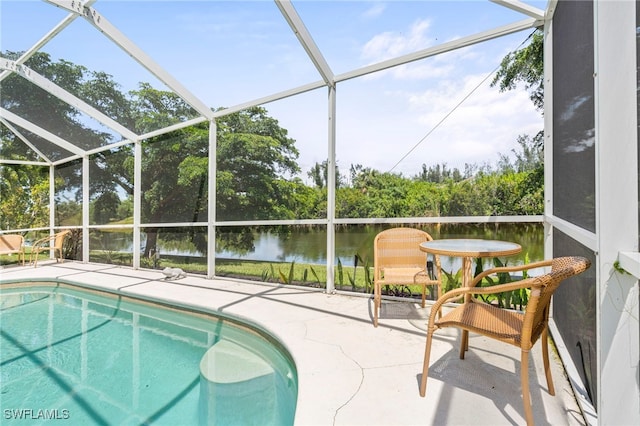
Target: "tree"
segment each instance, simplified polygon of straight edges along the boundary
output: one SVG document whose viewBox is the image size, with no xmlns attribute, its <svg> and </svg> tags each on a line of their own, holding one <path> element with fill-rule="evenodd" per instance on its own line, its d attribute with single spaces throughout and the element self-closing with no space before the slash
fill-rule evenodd
<svg viewBox="0 0 640 426">
<path fill-rule="evenodd" d="M 501 92 L 515 89 L 518 82 L 523 82 L 530 94 L 530 98 L 538 110 L 542 111 L 544 104 L 544 68 L 543 64 L 544 40 L 543 34 L 541 30 L 536 30 L 530 35 L 531 41 L 528 45 L 521 49 L 506 55 L 503 59 L 500 67 L 491 83 L 492 87 L 498 85 Z"/>
<path fill-rule="evenodd" d="M 491 84 L 492 86 L 499 85 L 500 91 L 513 90 L 519 82 L 523 82 L 530 94 L 530 98 L 539 111 L 543 111 L 544 103 L 544 37 L 542 31 L 538 29 L 532 33 L 530 43 L 522 49 L 508 54 L 501 62 L 501 66 Z M 517 139 L 522 151 L 516 152 L 515 171 L 527 173 L 526 178 L 520 183 L 522 196 L 518 203 L 518 210 L 525 214 L 540 214 L 544 209 L 543 198 L 544 176 L 544 162 L 543 158 L 544 134 L 542 130 L 532 138 L 526 135 L 522 135 Z"/>
<path fill-rule="evenodd" d="M 338 209 L 336 214 L 341 217 L 401 217 L 406 215 L 408 205 L 407 196 L 410 181 L 399 174 L 387 172 L 383 173 L 369 168 L 363 168 L 355 177 L 352 183 L 352 187 L 360 192 L 361 196 L 355 198 L 361 204 L 357 206 L 347 205 L 341 202 L 343 193 L 339 191 L 336 196 Z"/>
<path fill-rule="evenodd" d="M 311 178 L 316 187 L 321 189 L 327 187 L 328 183 L 328 162 L 329 161 L 325 160 L 321 163 L 317 163 L 309 170 L 307 174 L 309 178 Z M 335 187 L 338 188 L 343 187 L 345 183 L 343 178 L 339 171 L 339 168 L 336 164 L 335 173 Z M 353 164 L 351 173 L 353 174 Z"/>
<path fill-rule="evenodd" d="M 88 127 L 85 120 L 77 109 L 13 73 L 2 82 L 1 106 L 84 149 L 99 147 L 114 141 L 118 136 Z M 31 57 L 25 65 L 127 126 L 131 124 L 129 101 L 109 74 L 98 72 L 93 72 L 84 67 L 62 60 L 54 63 L 48 54 L 39 51 Z M 80 202 L 82 182 L 81 167 L 65 167 L 59 166 L 56 175 L 56 199 L 61 202 L 63 197 L 65 205 L 58 208 L 56 214 L 56 222 L 60 224 L 71 219 L 63 213 L 77 210 L 66 204 Z M 3 157 L 24 160 L 41 160 L 31 149 L 2 125 L 0 132 L 2 143 L 0 153 Z M 23 205 L 26 211 L 39 212 L 39 217 L 31 217 L 32 223 L 48 224 L 48 209 L 35 209 L 35 205 L 41 202 L 41 194 L 34 195 L 32 191 L 24 191 L 20 201 L 13 198 L 14 205 Z M 24 134 L 45 155 L 51 160 L 56 160 L 67 154 L 64 149 L 23 130 Z M 115 191 L 117 184 L 109 178 L 92 174 L 90 191 L 98 198 L 102 194 Z M 35 182 L 42 173 L 49 173 L 45 167 L 15 166 L 22 178 Z M 18 216 L 5 216 L 6 221 L 18 223 L 22 220 L 18 211 Z M 4 52 L 3 56 L 16 60 L 21 52 Z M 94 160 L 99 163 L 107 153 L 93 155 Z M 10 201 L 8 196 L 3 196 L 0 202 L 3 206 Z M 13 181 L 10 188 L 16 188 L 20 185 Z M 48 199 L 42 205 L 48 207 Z M 127 148 L 121 148 L 121 152 L 125 152 Z M 27 178 L 25 174 L 34 174 Z M 99 172 L 99 168 L 91 171 Z"/>
<path fill-rule="evenodd" d="M 279 126 L 277 120 L 268 116 L 264 108 L 255 107 L 225 116 L 217 119 L 217 219 L 222 220 L 287 219 L 296 217 L 290 207 L 295 204 L 296 185 L 289 181 L 299 170 L 296 160 L 298 155 L 294 140 L 287 137 L 287 131 Z M 207 193 L 208 171 L 208 126 L 204 123 L 147 140 L 143 145 L 143 160 L 142 164 L 143 222 L 150 223 L 207 221 L 208 200 Z M 144 86 L 142 91 L 137 92 L 134 104 L 143 106 L 142 126 L 152 126 L 149 116 L 155 117 L 164 124 L 188 114 L 188 107 L 171 92 L 160 92 Z M 145 255 L 156 249 L 157 229 L 148 228 Z M 192 241 L 198 248 L 203 249 L 205 243 L 202 235 L 191 233 Z M 252 240 L 246 235 L 239 239 L 220 231 L 220 238 L 227 238 L 247 244 Z M 175 174 L 166 172 L 175 169 Z M 249 233 L 246 227 L 242 232 Z"/>
<path fill-rule="evenodd" d="M 92 203 L 93 205 L 92 214 L 94 223 L 101 224 L 109 223 L 109 221 L 117 217 L 118 209 L 120 205 L 120 199 L 117 194 L 111 191 L 105 191 Z"/>
<path fill-rule="evenodd" d="M 142 223 L 199 222 L 207 222 L 208 201 L 207 193 L 208 159 L 208 124 L 199 124 L 146 140 L 142 144 L 141 180 L 140 185 L 142 195 L 141 200 Z M 157 252 L 158 228 L 145 228 L 146 238 L 144 257 Z M 188 227 L 186 231 L 195 246 L 203 251 L 206 244 L 203 236 Z M 136 95 L 143 98 L 149 94 L 155 98 L 173 98 L 175 94 L 168 92 L 159 93 L 153 89 L 147 88 Z M 179 105 L 180 101 L 173 99 L 177 110 L 165 111 L 161 114 L 179 114 L 184 105 Z M 158 118 L 165 123 L 171 118 L 163 116 Z M 160 116 L 161 112 L 157 110 L 156 115 Z"/>
<path fill-rule="evenodd" d="M 448 168 L 446 163 L 441 164 L 437 164 L 434 166 L 427 167 L 426 164 L 422 164 L 422 171 L 416 177 L 417 179 L 428 182 L 438 183 L 442 183 L 447 180 L 452 180 L 456 182 L 462 180 L 464 176 L 460 173 L 459 169 L 455 168 L 452 170 Z"/>
<path fill-rule="evenodd" d="M 287 184 L 300 170 L 297 161 L 299 154 L 293 139 L 289 138 L 287 130 L 281 127 L 276 119 L 268 116 L 265 108 L 253 107 L 248 109 L 222 117 L 217 120 L 217 146 L 218 172 L 217 211 L 219 220 L 284 219 L 294 218 L 293 212 L 289 208 L 294 197 L 293 188 Z"/>
<path fill-rule="evenodd" d="M 16 229 L 34 227 L 42 227 L 48 225 L 49 205 L 49 191 L 48 170 L 44 167 L 17 165 L 2 165 L 0 169 L 0 229 Z"/>
<path fill-rule="evenodd" d="M 321 164 L 316 162 L 314 166 L 309 170 L 307 174 L 309 178 L 311 178 L 313 182 L 316 187 L 322 189 L 327 185 L 325 183 L 326 181 Z"/>
<path fill-rule="evenodd" d="M 255 107 L 217 119 L 218 220 L 292 218 L 305 209 L 300 204 L 301 200 L 310 199 L 308 193 L 301 189 L 302 183 L 292 178 L 299 172 L 295 143 L 263 107 Z M 142 223 L 195 222 L 207 220 L 208 151 L 209 147 L 208 122 L 147 139 L 142 144 Z M 148 83 L 140 83 L 138 90 L 124 94 L 109 74 L 90 70 L 63 60 L 54 63 L 47 53 L 37 53 L 25 64 L 140 135 L 192 118 L 197 115 L 190 106 L 174 93 L 154 89 Z M 86 149 L 106 145 L 119 136 L 87 127 L 76 109 L 15 74 L 2 81 L 2 103 L 3 107 Z M 90 192 L 93 219 L 104 224 L 114 216 L 130 213 L 134 171 L 133 147 L 129 145 L 91 155 L 90 161 Z M 20 227 L 27 219 L 23 212 L 32 212 L 28 224 L 44 224 L 48 222 L 48 210 L 35 207 L 49 205 L 41 200 L 49 194 L 42 192 L 48 185 L 47 168 L 19 165 L 2 168 L 0 208 L 5 229 Z M 57 187 L 63 189 L 58 199 L 63 202 L 56 217 L 60 220 L 78 220 L 79 203 L 81 199 L 81 169 L 76 162 L 59 168 Z M 2 144 L 0 156 L 22 160 L 36 160 L 34 153 L 7 128 L 1 125 Z M 43 140 L 41 151 L 54 161 L 66 154 L 63 149 Z M 147 229 L 149 240 L 146 254 L 155 247 L 156 230 Z M 5 52 L 4 56 L 16 60 L 20 52 Z M 120 205 L 124 193 L 129 196 L 124 206 Z"/>
<path fill-rule="evenodd" d="M 527 135 L 519 135 L 517 142 L 520 147 L 520 151 L 513 150 L 516 157 L 515 164 L 515 170 L 518 172 L 526 172 L 542 168 L 544 160 L 542 147 L 543 145 L 543 135 L 540 131 L 537 135 L 532 138 Z"/>
<path fill-rule="evenodd" d="M 385 173 L 359 165 L 351 165 L 348 180 L 343 179 L 336 168 L 336 216 L 353 218 L 509 214 L 539 214 L 542 210 L 542 137 L 541 133 L 532 138 L 525 135 L 518 137 L 519 150 L 514 150 L 515 162 L 503 155 L 497 171 L 486 165 L 465 165 L 463 173 L 444 164 L 423 168 L 421 173 L 410 179 L 399 174 Z M 216 220 L 320 218 L 327 216 L 327 162 L 318 163 L 307 173 L 314 183 L 308 187 L 299 177 L 298 152 L 293 139 L 263 107 L 254 107 L 217 118 Z M 208 220 L 209 123 L 201 123 L 142 141 L 142 224 L 204 222 Z M 108 74 L 94 72 L 64 61 L 53 63 L 46 54 L 37 54 L 29 65 L 140 134 L 146 133 L 193 118 L 197 113 L 175 93 L 158 90 L 142 82 L 137 90 L 124 94 Z M 85 127 L 76 110 L 14 74 L 3 82 L 2 106 L 44 126 L 49 126 L 84 147 L 104 146 L 112 141 L 114 135 Z M 126 145 L 91 155 L 90 163 L 91 218 L 101 224 L 131 216 L 134 167 L 133 145 Z M 48 223 L 48 171 L 46 167 L 17 165 L 1 167 L 0 196 L 0 221 L 5 229 Z M 81 158 L 56 167 L 56 187 L 64 189 L 55 196 L 60 202 L 56 215 L 58 223 L 77 224 L 81 219 Z M 534 58 L 533 47 L 527 56 L 518 52 L 506 56 L 502 71 L 494 82 L 502 81 L 501 90 L 510 90 L 517 81 L 538 75 L 519 66 Z M 244 226 L 233 229 L 221 228 L 217 235 L 219 246 L 250 249 L 253 243 L 252 230 Z M 1 156 L 29 161 L 37 158 L 3 125 Z M 204 233 L 188 226 L 185 231 L 194 246 L 204 251 L 206 244 Z M 147 228 L 146 255 L 156 250 L 159 229 Z M 54 160 L 63 154 L 59 147 L 44 145 L 49 156 Z M 531 45 L 541 42 L 535 33 Z"/>
</svg>

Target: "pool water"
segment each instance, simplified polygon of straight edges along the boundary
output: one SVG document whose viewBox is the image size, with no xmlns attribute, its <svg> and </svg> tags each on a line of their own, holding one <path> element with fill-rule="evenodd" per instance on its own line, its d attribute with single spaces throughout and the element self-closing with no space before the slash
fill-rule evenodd
<svg viewBox="0 0 640 426">
<path fill-rule="evenodd" d="M 57 285 L 51 286 L 0 288 L 0 413 L 3 424 L 35 424 L 55 422 L 61 424 L 156 424 L 179 425 L 217 424 L 293 424 L 297 392 L 297 378 L 292 360 L 279 344 L 258 329 L 240 327 L 235 321 L 207 314 L 185 312 L 127 298 Z"/>
</svg>

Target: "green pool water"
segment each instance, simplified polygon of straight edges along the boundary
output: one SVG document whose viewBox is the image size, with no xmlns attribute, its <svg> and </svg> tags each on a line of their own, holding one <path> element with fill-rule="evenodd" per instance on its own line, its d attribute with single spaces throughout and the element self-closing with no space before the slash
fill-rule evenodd
<svg viewBox="0 0 640 426">
<path fill-rule="evenodd" d="M 297 379 L 294 364 L 282 346 L 260 329 L 240 326 L 236 321 L 207 314 L 191 313 L 119 296 L 103 294 L 61 285 L 23 287 L 2 285 L 0 292 L 0 424 L 115 424 L 119 425 L 148 424 L 184 425 L 213 424 L 230 425 L 265 424 L 293 424 L 297 394 Z"/>
</svg>

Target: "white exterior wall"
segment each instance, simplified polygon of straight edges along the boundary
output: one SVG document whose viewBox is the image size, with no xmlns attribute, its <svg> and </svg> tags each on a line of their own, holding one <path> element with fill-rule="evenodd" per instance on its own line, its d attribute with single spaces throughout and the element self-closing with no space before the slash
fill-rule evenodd
<svg viewBox="0 0 640 426">
<path fill-rule="evenodd" d="M 594 6 L 595 101 L 596 145 L 596 229 L 598 250 L 596 267 L 598 291 L 598 423 L 604 425 L 640 425 L 638 281 L 636 277 L 615 271 L 614 266 L 621 252 L 638 252 L 638 145 L 636 75 L 636 30 L 635 13 L 636 1 L 595 1 Z"/>
</svg>

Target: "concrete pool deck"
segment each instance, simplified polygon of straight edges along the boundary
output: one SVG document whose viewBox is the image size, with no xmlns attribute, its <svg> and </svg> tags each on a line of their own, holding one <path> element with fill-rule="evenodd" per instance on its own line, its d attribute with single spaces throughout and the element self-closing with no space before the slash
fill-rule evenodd
<svg viewBox="0 0 640 426">
<path fill-rule="evenodd" d="M 476 335 L 470 335 L 469 351 L 464 360 L 458 359 L 458 331 L 436 333 L 433 343 L 426 398 L 420 398 L 418 391 L 425 345 L 425 312 L 416 304 L 405 302 L 384 302 L 378 329 L 372 326 L 372 299 L 365 297 L 326 293 L 292 286 L 271 286 L 218 278 L 212 280 L 192 275 L 175 281 L 165 281 L 161 271 L 138 270 L 110 265 L 67 262 L 60 264 L 41 262 L 37 268 L 16 266 L 0 268 L 0 281 L 21 281 L 56 278 L 131 295 L 216 310 L 261 324 L 284 343 L 295 359 L 299 381 L 299 389 L 295 425 L 525 425 L 520 389 L 520 350 Z M 539 343 L 531 353 L 530 379 L 534 419 L 537 425 L 584 425 L 585 421 L 558 356 L 552 352 L 551 360 L 556 396 L 548 395 Z"/>
</svg>

